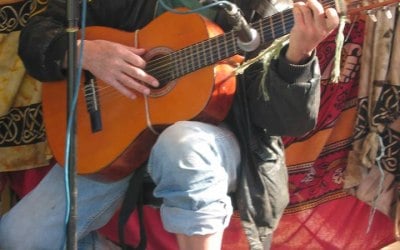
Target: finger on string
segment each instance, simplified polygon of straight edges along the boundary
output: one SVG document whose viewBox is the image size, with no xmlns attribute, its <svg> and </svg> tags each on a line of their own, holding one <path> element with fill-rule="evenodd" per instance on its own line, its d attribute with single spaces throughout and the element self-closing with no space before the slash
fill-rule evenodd
<svg viewBox="0 0 400 250">
<path fill-rule="evenodd" d="M 302 10 L 301 7 L 302 9 L 305 5 L 305 3 L 303 2 L 296 2 L 293 6 L 293 10 L 294 21 L 296 25 L 301 26 L 305 26 L 305 22 Z"/>
<path fill-rule="evenodd" d="M 306 5 L 300 7 L 300 9 L 304 20 L 305 26 L 309 28 L 311 24 L 315 23 L 314 22 L 313 13 L 312 14 L 312 9 L 310 8 Z"/>
<path fill-rule="evenodd" d="M 126 87 L 123 83 L 119 81 L 114 81 L 116 82 L 113 82 L 112 86 L 116 89 L 123 95 L 131 99 L 136 99 L 137 96 L 136 95 L 130 88 Z"/>
<path fill-rule="evenodd" d="M 334 29 L 338 26 L 339 22 L 339 19 L 338 14 L 335 9 L 331 8 L 327 8 L 325 12 L 326 16 L 326 26 L 329 31 L 333 30 Z"/>
<path fill-rule="evenodd" d="M 319 29 L 326 29 L 325 11 L 324 10 L 323 6 L 316 0 L 309 0 L 307 1 L 307 5 L 312 11 L 312 13 L 313 19 Z"/>
<path fill-rule="evenodd" d="M 127 46 L 130 50 L 137 54 L 143 55 L 146 51 L 146 49 L 142 48 L 133 47 L 129 46 Z"/>
<path fill-rule="evenodd" d="M 150 84 L 147 82 L 149 82 L 148 78 L 152 78 L 150 76 L 145 74 L 146 73 L 139 74 L 141 73 L 136 73 L 133 75 L 135 76 L 122 73 L 118 78 L 119 82 L 123 83 L 124 86 L 137 91 L 143 94 L 150 94 L 150 89 L 144 84 Z M 140 72 L 139 69 L 138 72 Z"/>
<path fill-rule="evenodd" d="M 123 72 L 133 79 L 135 79 L 149 85 L 154 87 L 158 87 L 159 85 L 158 80 L 152 76 L 146 73 L 143 69 L 129 65 L 123 69 Z"/>
<path fill-rule="evenodd" d="M 130 51 L 134 52 L 132 53 L 125 53 L 124 56 L 124 61 L 133 66 L 141 68 L 145 68 L 147 62 L 140 56 L 142 55 L 144 50 L 137 51 L 131 50 Z"/>
</svg>

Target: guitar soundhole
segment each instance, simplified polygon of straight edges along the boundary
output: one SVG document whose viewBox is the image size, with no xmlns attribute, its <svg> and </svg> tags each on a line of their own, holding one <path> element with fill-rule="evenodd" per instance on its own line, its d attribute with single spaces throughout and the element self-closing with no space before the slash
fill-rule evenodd
<svg viewBox="0 0 400 250">
<path fill-rule="evenodd" d="M 144 57 L 148 63 L 146 68 L 147 72 L 153 76 L 158 79 L 160 84 L 159 87 L 155 87 L 149 86 L 151 88 L 150 97 L 159 97 L 167 94 L 176 86 L 177 80 L 172 77 L 172 71 L 174 70 L 173 63 L 174 63 L 168 55 L 174 51 L 170 48 L 164 47 L 158 47 L 150 50 L 146 53 Z"/>
</svg>

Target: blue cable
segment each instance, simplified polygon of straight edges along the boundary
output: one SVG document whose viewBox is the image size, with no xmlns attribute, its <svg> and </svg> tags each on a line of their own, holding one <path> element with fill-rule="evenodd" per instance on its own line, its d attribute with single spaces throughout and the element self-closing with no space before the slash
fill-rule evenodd
<svg viewBox="0 0 400 250">
<path fill-rule="evenodd" d="M 162 6 L 162 7 L 171 12 L 178 14 L 185 14 L 196 13 L 207 9 L 216 6 L 221 6 L 225 4 L 226 5 L 231 7 L 232 5 L 232 3 L 228 1 L 216 1 L 214 0 L 213 3 L 211 3 L 195 9 L 184 11 L 180 11 L 173 8 L 167 5 L 164 1 L 165 0 L 158 0 L 158 1 Z"/>
<path fill-rule="evenodd" d="M 70 164 L 69 159 L 71 142 L 74 117 L 76 110 L 78 95 L 80 87 L 80 83 L 82 68 L 83 49 L 84 45 L 85 33 L 86 20 L 87 4 L 87 0 L 82 0 L 82 9 L 81 26 L 80 30 L 81 34 L 81 40 L 79 54 L 77 69 L 76 79 L 73 81 L 76 86 L 73 94 L 72 101 L 69 108 L 70 112 L 68 119 L 67 125 L 66 138 L 65 163 L 64 174 L 66 194 L 66 212 L 64 221 L 65 225 L 65 232 L 70 217 L 70 213 L 69 209 L 71 201 L 70 198 L 69 180 L 68 177 L 70 169 Z M 65 246 L 65 238 L 63 244 Z"/>
</svg>

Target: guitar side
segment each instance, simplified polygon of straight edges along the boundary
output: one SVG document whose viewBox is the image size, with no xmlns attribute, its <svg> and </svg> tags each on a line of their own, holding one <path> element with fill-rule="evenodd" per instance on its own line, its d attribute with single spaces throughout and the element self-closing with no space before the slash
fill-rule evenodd
<svg viewBox="0 0 400 250">
<path fill-rule="evenodd" d="M 80 87 L 77 106 L 76 153 L 76 169 L 79 174 L 94 174 L 102 179 L 117 179 L 125 176 L 145 161 L 154 142 L 156 137 L 147 127 L 148 121 L 157 128 L 162 128 L 180 120 L 200 120 L 210 122 L 217 122 L 222 120 L 226 115 L 231 105 L 233 95 L 235 91 L 235 78 L 232 73 L 233 67 L 226 63 L 220 63 L 208 66 L 183 76 L 167 84 L 162 88 L 153 90 L 148 100 L 148 113 L 145 107 L 145 99 L 140 95 L 136 100 L 130 100 L 117 92 L 102 81 L 97 81 L 97 88 L 99 92 L 100 109 L 102 120 L 102 131 L 92 132 L 84 95 L 83 86 Z M 172 51 L 178 50 L 221 33 L 218 27 L 197 14 L 185 15 L 179 15 L 166 12 L 137 33 L 124 31 L 103 27 L 88 27 L 85 31 L 87 40 L 103 39 L 131 46 L 137 45 L 148 50 L 148 56 L 153 56 L 166 48 Z M 49 143 L 56 160 L 64 166 L 66 119 L 66 81 L 43 83 L 43 106 L 44 120 Z M 138 39 L 135 44 L 135 36 Z"/>
</svg>

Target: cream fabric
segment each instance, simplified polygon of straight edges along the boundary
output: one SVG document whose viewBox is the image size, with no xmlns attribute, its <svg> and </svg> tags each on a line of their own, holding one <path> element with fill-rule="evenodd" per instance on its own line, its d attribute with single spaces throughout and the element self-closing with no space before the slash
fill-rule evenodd
<svg viewBox="0 0 400 250">
<path fill-rule="evenodd" d="M 371 205 L 373 210 L 377 209 L 394 219 L 399 216 L 400 209 L 395 207 L 398 199 L 398 192 L 400 165 L 400 106 L 400 76 L 399 72 L 400 66 L 400 21 L 396 8 L 390 8 L 393 18 L 388 19 L 383 11 L 377 12 L 378 22 L 373 22 L 367 16 L 365 36 L 362 55 L 359 89 L 359 101 L 357 122 L 355 127 L 353 149 L 349 155 L 348 165 L 345 174 L 345 188 L 355 196 Z"/>
<path fill-rule="evenodd" d="M 27 169 L 41 166 L 48 165 L 51 154 L 45 139 L 44 126 L 37 118 L 41 118 L 41 83 L 28 75 L 25 70 L 22 62 L 17 53 L 20 31 L 20 27 L 25 25 L 29 11 L 38 11 L 43 8 L 44 1 L 13 1 L 8 6 L 9 1 L 0 1 L 0 8 L 2 21 L 0 25 L 0 116 L 0 172 Z"/>
</svg>

